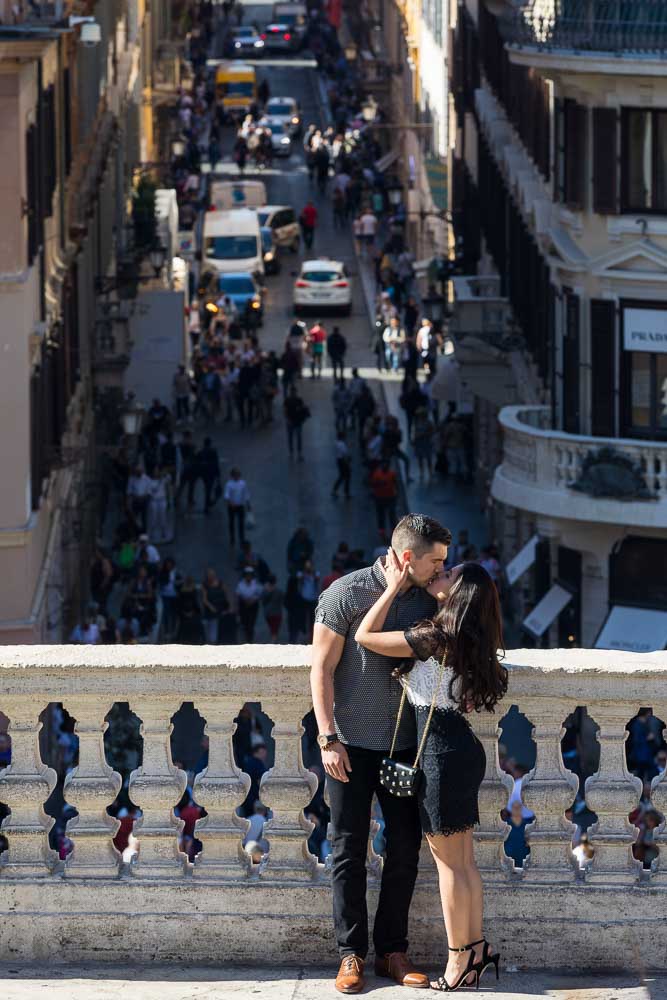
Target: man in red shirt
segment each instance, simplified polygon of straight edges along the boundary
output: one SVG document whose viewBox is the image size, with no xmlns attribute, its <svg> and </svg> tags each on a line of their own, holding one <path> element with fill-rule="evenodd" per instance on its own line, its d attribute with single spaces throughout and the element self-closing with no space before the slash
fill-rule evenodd
<svg viewBox="0 0 667 1000">
<path fill-rule="evenodd" d="M 398 493 L 397 475 L 387 460 L 383 460 L 379 466 L 375 468 L 370 477 L 370 485 L 375 504 L 379 531 L 384 531 L 386 519 L 388 521 L 387 530 L 391 533 L 397 521 L 396 504 Z"/>
<path fill-rule="evenodd" d="M 302 211 L 299 219 L 301 227 L 304 244 L 307 249 L 311 249 L 313 244 L 314 233 L 317 222 L 318 216 L 317 210 L 311 200 L 308 200 Z"/>
<path fill-rule="evenodd" d="M 307 343 L 307 347 L 310 355 L 311 373 L 311 378 L 320 377 L 321 379 L 325 343 L 327 339 L 326 331 L 319 320 L 315 324 L 309 331 L 306 339 Z"/>
</svg>

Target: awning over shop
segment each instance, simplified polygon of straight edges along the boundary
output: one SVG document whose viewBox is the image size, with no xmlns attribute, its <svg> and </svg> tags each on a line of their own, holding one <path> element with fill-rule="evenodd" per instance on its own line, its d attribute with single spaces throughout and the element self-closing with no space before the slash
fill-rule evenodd
<svg viewBox="0 0 667 1000">
<path fill-rule="evenodd" d="M 391 150 L 385 154 L 374 163 L 375 169 L 381 173 L 388 169 L 398 158 L 399 153 L 395 150 Z"/>
<path fill-rule="evenodd" d="M 595 643 L 595 648 L 636 652 L 661 651 L 667 649 L 667 611 L 617 605 L 612 607 Z"/>
<path fill-rule="evenodd" d="M 540 638 L 571 600 L 574 595 L 568 590 L 556 583 L 549 590 L 526 618 L 522 626 L 536 638 Z"/>
<path fill-rule="evenodd" d="M 539 541 L 539 537 L 536 533 L 508 563 L 505 570 L 507 580 L 511 586 L 532 566 L 536 558 L 536 548 Z"/>
</svg>

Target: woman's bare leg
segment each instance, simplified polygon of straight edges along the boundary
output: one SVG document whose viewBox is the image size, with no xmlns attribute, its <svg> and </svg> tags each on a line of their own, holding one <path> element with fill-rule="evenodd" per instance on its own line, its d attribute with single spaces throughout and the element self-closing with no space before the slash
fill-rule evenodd
<svg viewBox="0 0 667 1000">
<path fill-rule="evenodd" d="M 469 877 L 469 860 L 472 850 L 472 830 L 447 836 L 441 835 L 428 835 L 428 842 L 437 867 L 443 913 L 449 948 L 461 948 L 477 939 L 475 931 L 481 916 L 476 911 L 479 907 L 478 889 Z M 453 952 L 449 951 L 445 977 L 450 984 L 456 981 L 469 962 L 470 952 Z"/>
<path fill-rule="evenodd" d="M 481 940 L 483 936 L 483 886 L 479 870 L 477 866 L 474 854 L 474 845 L 472 831 L 469 831 L 470 835 L 464 842 L 464 855 L 470 888 L 471 896 L 470 938 L 468 943 Z M 483 944 L 475 945 L 475 961 L 481 960 L 483 952 Z"/>
</svg>

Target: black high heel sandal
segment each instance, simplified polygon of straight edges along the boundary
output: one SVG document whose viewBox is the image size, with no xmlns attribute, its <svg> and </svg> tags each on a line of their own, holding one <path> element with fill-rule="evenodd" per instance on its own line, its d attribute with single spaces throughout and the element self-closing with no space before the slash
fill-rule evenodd
<svg viewBox="0 0 667 1000">
<path fill-rule="evenodd" d="M 475 990 L 479 988 L 479 971 L 474 960 L 475 957 L 472 944 L 459 948 L 448 947 L 449 951 L 461 953 L 468 951 L 471 953 L 465 970 L 460 975 L 456 982 L 452 984 L 448 983 L 444 973 L 437 981 L 433 988 L 443 992 L 452 992 L 457 990 L 464 986 L 474 986 Z M 467 978 L 472 974 L 474 978 L 473 983 L 466 983 Z"/>
<path fill-rule="evenodd" d="M 500 953 L 492 954 L 488 941 L 484 938 L 472 943 L 471 947 L 482 943 L 484 944 L 482 959 L 475 963 L 475 967 L 477 972 L 478 982 L 480 981 L 482 976 L 486 970 L 492 966 L 495 968 L 496 976 L 496 980 L 499 980 L 499 967 Z"/>
</svg>

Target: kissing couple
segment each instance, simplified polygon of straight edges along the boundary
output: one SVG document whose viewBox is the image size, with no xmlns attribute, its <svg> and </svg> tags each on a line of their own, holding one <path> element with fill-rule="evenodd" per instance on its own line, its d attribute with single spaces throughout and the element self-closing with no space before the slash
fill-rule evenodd
<svg viewBox="0 0 667 1000">
<path fill-rule="evenodd" d="M 337 580 L 321 594 L 316 613 L 312 652 L 311 689 L 331 810 L 333 917 L 341 963 L 335 986 L 340 993 L 359 993 L 363 988 L 369 934 L 366 892 L 366 861 L 373 795 L 377 795 L 385 823 L 386 850 L 373 935 L 376 974 L 404 986 L 452 991 L 464 986 L 477 986 L 484 971 L 493 965 L 497 977 L 500 955 L 494 953 L 483 932 L 483 889 L 473 850 L 473 828 L 479 822 L 478 793 L 486 768 L 486 755 L 466 716 L 472 711 L 492 711 L 507 689 L 507 670 L 498 662 L 498 650 L 503 648 L 501 612 L 495 584 L 484 568 L 472 562 L 444 569 L 452 533 L 427 515 L 408 514 L 397 523 L 385 558 Z M 408 957 L 408 915 L 417 875 L 422 834 L 426 835 L 437 869 L 449 955 L 445 971 L 434 984 Z"/>
</svg>

